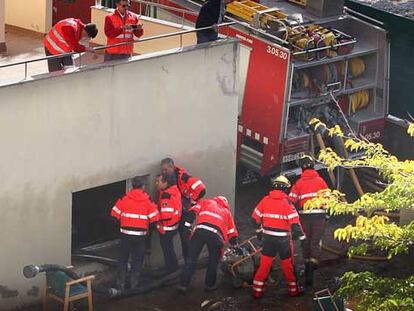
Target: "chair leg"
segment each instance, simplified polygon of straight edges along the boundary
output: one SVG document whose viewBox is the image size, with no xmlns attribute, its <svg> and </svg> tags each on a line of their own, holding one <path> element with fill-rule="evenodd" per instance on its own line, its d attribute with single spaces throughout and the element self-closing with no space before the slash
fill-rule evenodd
<svg viewBox="0 0 414 311">
<path fill-rule="evenodd" d="M 87 281 L 88 299 L 88 311 L 93 311 L 93 299 L 92 294 L 91 281 L 89 281 L 91 280 Z"/>
<path fill-rule="evenodd" d="M 69 309 L 70 299 L 69 301 L 70 285 L 69 287 L 66 283 L 65 292 L 64 307 L 64 311 L 68 311 Z"/>
<path fill-rule="evenodd" d="M 47 306 L 48 300 L 47 296 L 48 292 L 48 285 L 46 280 L 45 285 L 43 299 L 43 311 L 47 311 L 47 310 L 48 304 Z"/>
</svg>

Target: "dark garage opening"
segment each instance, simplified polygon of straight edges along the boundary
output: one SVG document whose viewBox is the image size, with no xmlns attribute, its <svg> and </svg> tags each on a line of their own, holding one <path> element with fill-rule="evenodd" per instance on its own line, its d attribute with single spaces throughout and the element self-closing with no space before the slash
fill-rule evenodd
<svg viewBox="0 0 414 311">
<path fill-rule="evenodd" d="M 111 209 L 119 198 L 126 194 L 126 180 L 109 184 L 80 191 L 72 193 L 72 249 L 76 249 L 90 245 L 117 238 L 119 229 L 116 223 L 111 219 L 110 214 Z"/>
</svg>

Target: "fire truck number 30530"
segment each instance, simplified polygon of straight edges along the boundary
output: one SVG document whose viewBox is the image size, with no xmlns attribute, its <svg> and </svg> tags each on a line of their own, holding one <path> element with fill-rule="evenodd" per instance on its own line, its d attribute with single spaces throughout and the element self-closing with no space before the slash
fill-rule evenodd
<svg viewBox="0 0 414 311">
<path fill-rule="evenodd" d="M 288 53 L 281 50 L 273 46 L 268 45 L 266 51 L 268 53 L 276 56 L 277 57 L 282 58 L 280 59 L 286 60 L 288 56 Z"/>
</svg>

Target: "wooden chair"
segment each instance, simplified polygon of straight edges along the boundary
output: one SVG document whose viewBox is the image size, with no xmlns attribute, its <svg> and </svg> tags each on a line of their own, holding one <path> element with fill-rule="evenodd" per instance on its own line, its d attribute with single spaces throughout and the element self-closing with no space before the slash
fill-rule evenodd
<svg viewBox="0 0 414 311">
<path fill-rule="evenodd" d="M 92 275 L 84 277 L 77 280 L 73 280 L 67 276 L 64 272 L 60 271 L 55 271 L 51 272 L 46 272 L 46 285 L 44 290 L 43 305 L 43 310 L 47 311 L 47 306 L 49 298 L 50 299 L 60 302 L 64 305 L 63 311 L 68 311 L 71 303 L 78 300 L 84 299 L 88 298 L 88 310 L 93 311 L 92 290 L 92 280 L 96 277 Z M 85 282 L 85 285 L 80 284 Z"/>
<path fill-rule="evenodd" d="M 325 289 L 314 293 L 314 297 L 315 296 L 313 300 L 312 311 L 345 311 L 349 310 L 344 307 L 344 301 L 342 298 L 338 297 L 334 298 L 331 293 L 329 289 Z"/>
</svg>

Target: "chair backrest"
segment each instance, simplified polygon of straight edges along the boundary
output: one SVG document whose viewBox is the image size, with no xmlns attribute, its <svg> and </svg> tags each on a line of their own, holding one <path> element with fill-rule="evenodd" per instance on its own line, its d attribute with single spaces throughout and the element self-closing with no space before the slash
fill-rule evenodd
<svg viewBox="0 0 414 311">
<path fill-rule="evenodd" d="M 315 297 L 313 300 L 312 311 L 343 311 L 345 310 L 344 303 L 343 299 L 339 297 L 325 296 L 323 297 Z"/>
<path fill-rule="evenodd" d="M 47 280 L 49 289 L 48 292 L 62 299 L 66 298 L 65 297 L 66 283 L 74 280 L 61 271 L 54 271 L 46 273 Z M 77 283 L 70 286 L 69 293 L 70 297 L 74 296 L 88 292 L 87 287 Z"/>
<path fill-rule="evenodd" d="M 60 271 L 52 271 L 46 273 L 47 282 L 49 289 L 50 293 L 51 293 L 59 297 L 64 297 L 65 295 L 65 291 L 66 283 L 72 280 L 72 279 L 67 276 L 64 272 Z"/>
</svg>

